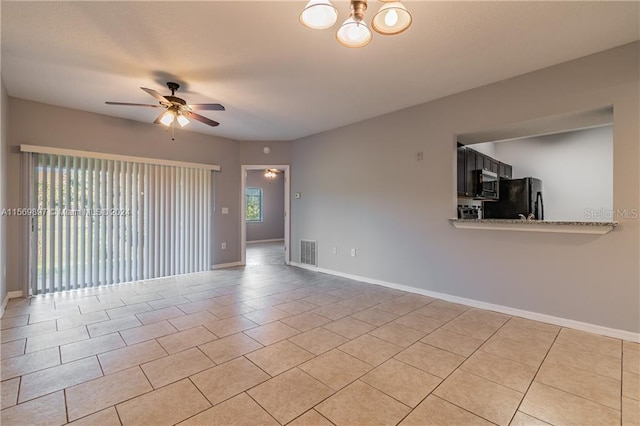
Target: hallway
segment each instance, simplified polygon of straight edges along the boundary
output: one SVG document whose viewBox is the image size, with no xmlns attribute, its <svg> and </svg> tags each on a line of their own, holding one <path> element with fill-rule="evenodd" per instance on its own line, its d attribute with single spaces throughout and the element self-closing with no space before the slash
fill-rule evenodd
<svg viewBox="0 0 640 426">
<path fill-rule="evenodd" d="M 285 263 L 284 246 L 284 241 L 274 241 L 276 242 L 254 243 L 247 243 L 246 250 L 246 265 L 281 265 Z"/>
</svg>

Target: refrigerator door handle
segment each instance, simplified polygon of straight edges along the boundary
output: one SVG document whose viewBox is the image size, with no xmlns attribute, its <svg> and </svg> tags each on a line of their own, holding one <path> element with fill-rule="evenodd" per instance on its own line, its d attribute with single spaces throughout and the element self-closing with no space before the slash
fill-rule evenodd
<svg viewBox="0 0 640 426">
<path fill-rule="evenodd" d="M 536 195 L 536 200 L 535 205 L 536 215 L 538 212 L 538 206 L 540 210 L 540 215 L 539 220 L 544 220 L 544 206 L 542 192 L 538 191 Z"/>
</svg>

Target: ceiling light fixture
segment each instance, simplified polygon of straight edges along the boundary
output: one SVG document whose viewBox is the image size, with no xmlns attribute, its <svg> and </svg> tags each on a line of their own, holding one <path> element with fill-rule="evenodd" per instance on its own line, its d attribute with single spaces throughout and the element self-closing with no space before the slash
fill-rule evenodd
<svg viewBox="0 0 640 426">
<path fill-rule="evenodd" d="M 364 20 L 367 7 L 367 0 L 350 0 L 350 8 L 351 12 L 347 20 L 341 25 L 336 34 L 338 42 L 345 47 L 364 47 L 372 41 L 372 33 Z M 372 28 L 381 35 L 393 35 L 401 33 L 407 29 L 412 24 L 412 17 L 408 10 L 400 1 L 392 0 L 379 0 L 384 3 L 380 9 L 374 16 L 372 20 Z M 329 0 L 310 0 L 300 15 L 300 20 L 303 25 L 313 29 L 325 29 L 334 25 L 337 20 L 337 11 Z"/>
<path fill-rule="evenodd" d="M 168 127 L 169 127 L 175 122 L 173 121 L 177 121 L 182 128 L 190 122 L 184 114 L 180 112 L 177 108 L 169 107 L 162 115 L 159 120 L 160 123 Z"/>
<path fill-rule="evenodd" d="M 374 16 L 372 20 L 372 27 L 377 32 L 384 35 L 393 35 L 398 34 L 408 29 L 412 22 L 412 17 L 404 5 L 399 1 L 393 1 L 389 2 L 386 2 Z"/>
<path fill-rule="evenodd" d="M 310 0 L 300 15 L 300 20 L 303 25 L 313 29 L 327 29 L 334 25 L 337 20 L 338 14 L 336 8 L 331 4 L 329 0 Z"/>
<path fill-rule="evenodd" d="M 177 120 L 180 126 L 183 127 L 189 123 L 189 121 L 184 115 L 180 114 L 177 116 Z"/>
<path fill-rule="evenodd" d="M 168 109 L 162 116 L 159 121 L 164 125 L 168 127 L 172 124 L 175 118 L 174 112 L 172 109 Z"/>
<path fill-rule="evenodd" d="M 266 169 L 264 174 L 265 178 L 272 180 L 276 178 L 278 172 L 280 171 L 277 169 Z"/>
</svg>

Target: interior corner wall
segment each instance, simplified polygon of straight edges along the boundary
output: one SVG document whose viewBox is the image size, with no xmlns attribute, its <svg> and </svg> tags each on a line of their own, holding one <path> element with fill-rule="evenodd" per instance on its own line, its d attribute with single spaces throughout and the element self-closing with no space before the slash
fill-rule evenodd
<svg viewBox="0 0 640 426">
<path fill-rule="evenodd" d="M 8 182 L 7 167 L 8 139 L 7 135 L 9 103 L 7 94 L 4 83 L 0 74 L 0 148 L 0 209 L 4 209 L 9 207 L 7 203 L 7 180 Z M 6 224 L 7 220 L 5 215 L 0 215 L 0 305 L 4 302 L 8 292 L 7 279 L 7 229 Z"/>
<path fill-rule="evenodd" d="M 640 219 L 631 215 L 616 218 L 621 224 L 611 233 L 603 235 L 566 234 L 455 229 L 447 219 L 456 217 L 455 150 L 457 134 L 481 131 L 538 118 L 614 105 L 613 209 L 638 209 L 640 197 L 639 64 L 640 42 L 630 44 L 348 126 L 297 140 L 293 144 L 291 192 L 300 192 L 302 197 L 292 200 L 292 260 L 299 259 L 298 240 L 305 239 L 318 240 L 318 267 L 342 273 L 383 281 L 625 331 L 640 333 Z M 417 161 L 416 152 L 424 152 L 424 160 Z M 348 255 L 352 248 L 358 249 L 356 258 Z"/>
<path fill-rule="evenodd" d="M 221 171 L 214 174 L 215 189 L 213 218 L 210 237 L 212 241 L 212 265 L 236 262 L 240 260 L 240 227 L 238 215 L 222 215 L 220 207 L 228 206 L 232 208 L 240 204 L 240 145 L 238 141 L 183 130 L 176 133 L 176 141 L 172 140 L 160 126 L 96 114 L 9 97 L 7 173 L 2 177 L 12 184 L 7 187 L 7 206 L 16 208 L 29 206 L 22 196 L 28 184 L 22 177 L 22 164 L 19 144 L 26 144 L 145 157 L 220 165 Z M 8 251 L 7 262 L 8 291 L 26 290 L 28 265 L 28 226 L 25 218 L 8 217 L 6 241 L 12 241 L 12 250 Z M 227 242 L 227 250 L 217 249 L 222 241 Z"/>
<path fill-rule="evenodd" d="M 284 174 L 279 172 L 274 179 L 265 179 L 263 170 L 247 170 L 246 187 L 255 187 L 262 188 L 263 192 L 263 218 L 262 222 L 247 222 L 246 227 L 246 242 L 280 239 L 284 239 Z"/>
</svg>

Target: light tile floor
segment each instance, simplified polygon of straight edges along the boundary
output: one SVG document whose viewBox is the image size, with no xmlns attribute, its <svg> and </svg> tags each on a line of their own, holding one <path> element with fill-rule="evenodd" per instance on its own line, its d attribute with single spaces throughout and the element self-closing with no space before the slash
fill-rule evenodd
<svg viewBox="0 0 640 426">
<path fill-rule="evenodd" d="M 285 260 L 284 246 L 283 242 L 267 242 L 263 243 L 246 243 L 246 265 L 250 266 L 261 265 L 283 265 Z"/>
<path fill-rule="evenodd" d="M 410 425 L 446 424 L 455 425 L 640 425 L 640 345 L 380 287 L 290 267 L 268 264 L 90 289 L 10 301 L 1 323 L 1 424 L 63 424 L 69 422 L 88 425 L 236 424 L 349 425 L 393 424 Z"/>
</svg>

